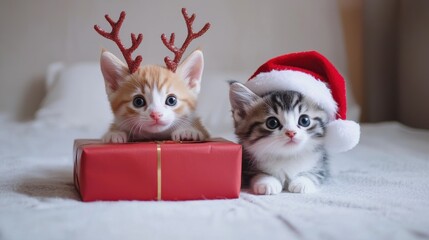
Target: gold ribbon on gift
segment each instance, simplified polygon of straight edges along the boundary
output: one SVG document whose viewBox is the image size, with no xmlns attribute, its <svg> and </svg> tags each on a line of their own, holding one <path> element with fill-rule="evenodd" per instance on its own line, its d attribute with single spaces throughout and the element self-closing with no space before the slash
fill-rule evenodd
<svg viewBox="0 0 429 240">
<path fill-rule="evenodd" d="M 157 194 L 157 200 L 160 201 L 162 200 L 162 181 L 161 183 L 162 177 L 162 172 L 161 168 L 162 164 L 161 151 L 161 144 L 173 144 L 192 143 L 199 143 L 208 142 L 221 141 L 225 141 L 224 139 L 218 138 L 214 138 L 203 141 L 174 141 L 170 140 L 166 141 L 154 141 L 157 145 Z"/>
<path fill-rule="evenodd" d="M 158 201 L 162 200 L 162 194 L 161 177 L 161 145 L 158 141 L 157 143 L 157 199 Z"/>
</svg>

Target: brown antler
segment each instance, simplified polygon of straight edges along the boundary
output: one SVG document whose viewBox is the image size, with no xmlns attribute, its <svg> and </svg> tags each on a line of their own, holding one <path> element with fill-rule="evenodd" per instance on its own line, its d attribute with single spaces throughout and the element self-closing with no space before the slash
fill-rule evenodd
<svg viewBox="0 0 429 240">
<path fill-rule="evenodd" d="M 119 48 L 123 55 L 127 63 L 129 70 L 131 74 L 137 70 L 139 66 L 142 61 L 142 57 L 139 55 L 133 60 L 131 55 L 133 51 L 135 51 L 142 41 L 143 35 L 139 32 L 137 39 L 134 33 L 131 33 L 131 37 L 132 45 L 130 48 L 126 49 L 121 41 L 119 37 L 119 32 L 126 15 L 125 11 L 122 11 L 119 18 L 117 22 L 114 22 L 106 13 L 105 17 L 111 26 L 113 30 L 109 33 L 101 29 L 98 25 L 94 25 L 94 29 L 102 36 L 115 42 Z"/>
<path fill-rule="evenodd" d="M 187 13 L 186 8 L 182 8 L 182 13 L 184 17 L 187 26 L 188 32 L 187 38 L 185 40 L 181 48 L 179 49 L 174 45 L 175 37 L 175 33 L 171 34 L 169 41 L 167 41 L 165 34 L 161 34 L 161 38 L 164 44 L 170 51 L 174 53 L 175 57 L 173 61 L 167 56 L 164 60 L 166 64 L 167 68 L 174 72 L 175 72 L 184 52 L 192 40 L 196 39 L 205 33 L 210 27 L 210 23 L 206 23 L 204 27 L 197 33 L 193 32 L 192 25 L 195 19 L 196 15 L 192 14 L 190 18 Z"/>
</svg>

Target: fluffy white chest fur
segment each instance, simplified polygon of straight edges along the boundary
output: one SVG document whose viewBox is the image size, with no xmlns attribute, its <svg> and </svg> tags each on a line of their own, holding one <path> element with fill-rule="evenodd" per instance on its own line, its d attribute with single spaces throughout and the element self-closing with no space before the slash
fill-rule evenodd
<svg viewBox="0 0 429 240">
<path fill-rule="evenodd" d="M 287 184 L 291 180 L 295 178 L 299 173 L 310 171 L 316 164 L 319 159 L 319 154 L 310 151 L 307 151 L 292 155 L 281 154 L 283 155 L 273 154 L 265 154 L 264 159 L 259 159 L 256 162 L 258 169 L 260 169 L 264 172 L 269 174 L 279 179 L 283 184 Z M 263 156 L 257 156 L 261 158 Z"/>
<path fill-rule="evenodd" d="M 314 181 L 304 175 L 300 175 L 303 173 L 310 172 L 316 165 L 319 160 L 319 153 L 308 151 L 303 151 L 298 154 L 289 155 L 273 154 L 267 153 L 263 156 L 259 155 L 259 159 L 254 162 L 256 166 L 262 173 L 257 174 L 256 176 L 252 178 L 251 183 L 252 191 L 258 194 L 262 194 L 267 195 L 280 193 L 285 188 L 287 188 L 289 192 L 300 193 L 309 193 L 317 191 L 317 187 Z"/>
</svg>

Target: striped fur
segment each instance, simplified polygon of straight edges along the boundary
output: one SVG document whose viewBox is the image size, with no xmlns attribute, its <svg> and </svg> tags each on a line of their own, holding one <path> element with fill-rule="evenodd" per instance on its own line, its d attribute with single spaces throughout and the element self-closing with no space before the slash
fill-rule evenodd
<svg viewBox="0 0 429 240">
<path fill-rule="evenodd" d="M 209 137 L 208 133 L 194 113 L 196 107 L 203 65 L 202 54 L 198 49 L 185 60 L 175 73 L 161 66 L 149 65 L 141 67 L 133 74 L 129 74 L 124 64 L 110 53 L 102 52 L 101 66 L 106 85 L 106 90 L 115 118 L 110 130 L 103 137 L 103 141 L 119 143 L 131 141 L 154 140 L 202 140 Z M 169 105 L 168 101 L 172 96 L 175 100 L 174 105 Z M 140 105 L 136 105 L 136 101 L 140 101 Z"/>
<path fill-rule="evenodd" d="M 250 182 L 252 190 L 257 194 L 277 194 L 285 188 L 292 192 L 312 192 L 323 182 L 329 174 L 328 167 L 328 158 L 323 145 L 323 139 L 325 135 L 325 126 L 328 121 L 328 114 L 316 104 L 298 92 L 288 91 L 271 92 L 262 96 L 257 96 L 242 84 L 234 81 L 230 88 L 230 98 L 236 134 L 245 151 L 243 169 L 243 175 L 250 174 L 251 178 Z M 276 120 L 274 125 L 270 127 L 269 121 L 274 118 Z M 302 123 L 306 123 L 306 116 L 308 116 L 309 122 L 308 126 Z M 300 125 L 300 117 L 302 121 Z"/>
</svg>

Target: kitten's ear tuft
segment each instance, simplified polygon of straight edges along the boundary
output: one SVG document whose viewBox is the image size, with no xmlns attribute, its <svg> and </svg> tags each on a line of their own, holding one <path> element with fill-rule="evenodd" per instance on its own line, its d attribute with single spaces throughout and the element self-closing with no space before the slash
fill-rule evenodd
<svg viewBox="0 0 429 240">
<path fill-rule="evenodd" d="M 203 54 L 201 50 L 196 50 L 190 55 L 182 62 L 178 68 L 178 73 L 185 82 L 191 91 L 196 95 L 200 92 L 201 86 L 201 82 L 204 65 L 204 63 Z"/>
<path fill-rule="evenodd" d="M 105 82 L 106 90 L 108 94 L 117 90 L 121 81 L 130 73 L 126 65 L 114 55 L 103 48 L 100 59 L 100 65 L 101 69 Z"/>
<path fill-rule="evenodd" d="M 230 81 L 230 87 L 229 96 L 234 118 L 237 121 L 241 118 L 245 117 L 248 106 L 259 99 L 260 99 L 260 97 L 254 93 L 243 84 L 239 82 L 235 81 Z"/>
</svg>

